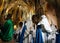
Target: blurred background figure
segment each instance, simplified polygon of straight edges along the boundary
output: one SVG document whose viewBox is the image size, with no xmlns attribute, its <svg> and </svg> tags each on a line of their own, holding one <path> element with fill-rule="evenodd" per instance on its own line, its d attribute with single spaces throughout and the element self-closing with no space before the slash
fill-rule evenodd
<svg viewBox="0 0 60 43">
<path fill-rule="evenodd" d="M 16 41 L 19 42 L 20 33 L 22 32 L 23 26 L 23 22 L 20 22 L 18 26 L 18 29 L 16 31 Z"/>
<path fill-rule="evenodd" d="M 25 32 L 27 28 L 25 24 L 27 22 L 24 22 L 24 27 L 23 25 L 22 32 L 20 34 L 19 39 L 19 43 L 24 43 L 24 40 Z"/>
<path fill-rule="evenodd" d="M 13 43 L 12 40 L 13 40 L 13 36 L 14 28 L 13 21 L 11 20 L 12 14 L 8 14 L 6 18 L 5 17 L 6 20 L 3 27 L 3 30 L 1 32 L 2 36 L 1 40 L 2 38 L 2 43 Z"/>
<path fill-rule="evenodd" d="M 41 21 L 41 18 L 37 15 L 33 15 L 32 18 L 32 22 L 35 23 L 37 27 L 36 26 L 36 30 L 35 34 L 36 32 L 35 37 L 36 35 L 35 39 L 33 36 L 33 43 L 43 43 L 42 31 L 42 29 L 40 25 L 38 25 L 39 21 Z"/>
<path fill-rule="evenodd" d="M 20 21 L 19 26 L 17 30 L 16 31 L 17 36 L 16 39 L 18 43 L 23 43 L 27 42 L 27 40 L 26 42 L 24 38 L 26 34 L 25 33 L 26 29 L 27 29 L 26 25 L 26 21 L 23 22 L 25 23 L 21 22 Z"/>
</svg>

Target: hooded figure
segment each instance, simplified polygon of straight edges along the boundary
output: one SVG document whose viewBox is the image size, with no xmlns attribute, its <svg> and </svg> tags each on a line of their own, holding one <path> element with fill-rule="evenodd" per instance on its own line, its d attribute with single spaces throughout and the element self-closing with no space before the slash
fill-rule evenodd
<svg viewBox="0 0 60 43">
<path fill-rule="evenodd" d="M 41 19 L 38 15 L 33 15 L 32 18 L 33 23 L 36 24 L 37 28 L 36 26 L 36 42 L 34 43 L 43 43 L 42 32 L 41 25 L 38 25 L 38 24 Z M 35 41 L 34 39 L 33 42 Z"/>
<path fill-rule="evenodd" d="M 19 43 L 23 43 L 24 37 L 25 30 L 27 29 L 26 24 L 25 26 L 25 22 L 24 25 L 22 29 L 22 31 L 19 36 Z"/>
<path fill-rule="evenodd" d="M 43 29 L 47 31 L 45 32 L 42 31 L 43 42 L 46 43 L 48 43 L 49 38 L 48 40 L 48 38 L 50 34 L 51 32 L 52 34 L 52 30 L 48 21 L 47 17 L 44 15 L 39 16 L 42 18 L 40 22 L 39 21 L 38 25 L 43 24 L 45 29 Z"/>
<path fill-rule="evenodd" d="M 2 33 L 2 41 L 5 42 L 9 43 L 12 39 L 13 37 L 14 27 L 12 19 L 11 21 L 12 14 L 8 14 L 6 19 L 6 23 L 5 21 L 3 28 L 3 31 L 1 31 Z"/>
</svg>

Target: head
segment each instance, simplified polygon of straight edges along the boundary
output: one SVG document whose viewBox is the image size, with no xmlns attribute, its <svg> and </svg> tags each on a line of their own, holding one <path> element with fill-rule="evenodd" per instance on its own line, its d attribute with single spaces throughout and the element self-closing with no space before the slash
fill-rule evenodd
<svg viewBox="0 0 60 43">
<path fill-rule="evenodd" d="M 19 28 L 20 26 L 22 29 L 23 23 L 24 22 L 20 22 L 19 24 Z"/>
<path fill-rule="evenodd" d="M 35 15 L 33 15 L 32 18 L 32 22 L 35 23 Z"/>
<path fill-rule="evenodd" d="M 8 19 L 6 20 L 11 19 L 12 15 L 13 14 L 8 14 L 6 18 L 4 19 Z"/>
<path fill-rule="evenodd" d="M 28 21 L 24 21 L 24 24 L 28 23 L 26 22 Z"/>
<path fill-rule="evenodd" d="M 55 28 L 58 29 L 57 25 L 55 25 Z"/>
<path fill-rule="evenodd" d="M 32 22 L 35 24 L 37 24 L 41 21 L 41 17 L 37 14 L 35 15 L 33 15 L 32 18 Z"/>
</svg>

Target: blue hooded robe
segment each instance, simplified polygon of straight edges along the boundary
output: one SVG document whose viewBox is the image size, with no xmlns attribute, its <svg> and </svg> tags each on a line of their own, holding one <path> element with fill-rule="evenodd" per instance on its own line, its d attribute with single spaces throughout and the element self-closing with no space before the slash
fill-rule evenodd
<svg viewBox="0 0 60 43">
<path fill-rule="evenodd" d="M 20 36 L 19 39 L 19 43 L 23 43 L 24 37 L 25 30 L 27 29 L 25 24 L 22 31 L 22 33 L 18 36 Z"/>
</svg>

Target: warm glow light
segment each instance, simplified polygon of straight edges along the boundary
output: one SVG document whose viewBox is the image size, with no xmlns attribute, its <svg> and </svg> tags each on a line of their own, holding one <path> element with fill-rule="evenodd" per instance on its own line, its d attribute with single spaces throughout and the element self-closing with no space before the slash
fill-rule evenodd
<svg viewBox="0 0 60 43">
<path fill-rule="evenodd" d="M 15 26 L 14 24 L 14 30 L 18 29 L 17 28 L 16 24 Z"/>
<path fill-rule="evenodd" d="M 2 11 L 4 3 L 4 0 L 2 1 L 2 5 L 0 7 L 0 11 Z M 1 3 L 1 2 L 0 1 L 0 3 Z"/>
</svg>

